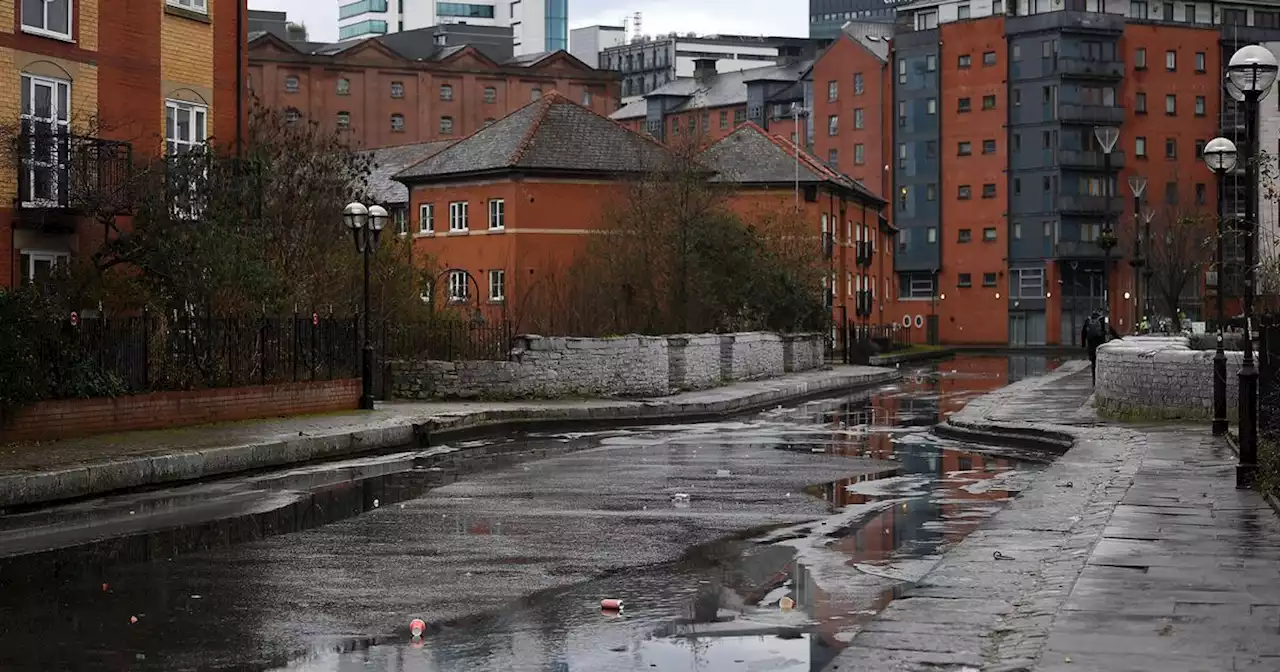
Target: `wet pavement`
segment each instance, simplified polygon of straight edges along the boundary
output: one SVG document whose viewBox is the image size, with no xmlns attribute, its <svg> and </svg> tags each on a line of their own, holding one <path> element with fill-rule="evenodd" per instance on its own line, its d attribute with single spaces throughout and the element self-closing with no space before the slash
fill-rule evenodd
<svg viewBox="0 0 1280 672">
<path fill-rule="evenodd" d="M 481 443 L 506 465 L 454 479 L 452 454 L 409 453 L 87 503 L 0 520 L 0 589 L 0 669 L 573 670 L 821 670 L 881 608 L 940 561 L 942 552 L 966 537 L 1044 466 L 1045 455 L 990 449 L 933 438 L 926 430 L 983 393 L 1056 364 L 1033 357 L 964 356 L 912 371 L 902 383 L 850 396 L 778 408 L 732 421 L 574 434 L 525 435 Z M 428 621 L 427 636 L 414 642 L 406 628 L 415 615 Z M 619 614 L 600 612 L 604 597 L 625 600 Z M 67 521 L 79 521 L 77 533 L 67 534 Z"/>
</svg>

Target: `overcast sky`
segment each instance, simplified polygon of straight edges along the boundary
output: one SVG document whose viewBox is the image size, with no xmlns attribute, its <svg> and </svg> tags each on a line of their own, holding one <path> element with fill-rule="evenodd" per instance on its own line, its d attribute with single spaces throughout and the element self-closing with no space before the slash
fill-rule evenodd
<svg viewBox="0 0 1280 672">
<path fill-rule="evenodd" d="M 621 25 L 624 17 L 638 11 L 642 13 L 643 33 L 654 34 L 676 31 L 681 32 L 806 36 L 808 30 L 807 3 L 802 0 L 653 0 L 569 0 L 570 28 L 599 24 Z M 334 41 L 337 34 L 337 7 L 350 0 L 249 0 L 250 9 L 287 10 L 291 20 L 305 22 L 312 41 Z"/>
</svg>

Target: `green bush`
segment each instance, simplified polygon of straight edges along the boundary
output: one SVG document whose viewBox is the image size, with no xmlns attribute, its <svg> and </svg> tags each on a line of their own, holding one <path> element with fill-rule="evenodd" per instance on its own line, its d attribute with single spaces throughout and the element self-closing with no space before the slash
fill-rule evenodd
<svg viewBox="0 0 1280 672">
<path fill-rule="evenodd" d="M 1189 337 L 1189 347 L 1195 350 L 1216 350 L 1217 345 L 1216 338 L 1216 333 L 1208 333 L 1204 334 L 1194 334 Z M 1242 336 L 1238 333 L 1226 333 L 1224 336 L 1224 349 L 1229 351 L 1234 350 L 1238 351 L 1242 349 Z"/>
<path fill-rule="evenodd" d="M 1263 439 L 1259 441 L 1258 452 L 1258 463 L 1257 486 L 1260 492 L 1280 497 L 1280 445 L 1274 442 Z"/>
</svg>

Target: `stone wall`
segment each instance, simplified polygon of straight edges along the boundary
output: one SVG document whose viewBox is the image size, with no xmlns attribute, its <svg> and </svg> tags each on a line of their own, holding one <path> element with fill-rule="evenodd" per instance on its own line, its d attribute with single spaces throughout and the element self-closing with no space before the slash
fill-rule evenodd
<svg viewBox="0 0 1280 672">
<path fill-rule="evenodd" d="M 1095 401 L 1099 412 L 1124 417 L 1167 419 L 1211 419 L 1213 415 L 1213 351 L 1191 350 L 1185 337 L 1133 336 L 1107 343 L 1098 349 Z M 1229 416 L 1233 421 L 1237 415 L 1238 386 L 1236 382 L 1243 355 L 1238 351 L 1227 351 L 1227 407 Z"/>
<path fill-rule="evenodd" d="M 472 398 L 655 397 L 682 391 L 712 388 L 731 380 L 750 380 L 823 367 L 824 344 L 820 334 L 781 335 L 769 333 L 749 332 L 728 335 L 700 334 L 659 337 L 631 336 L 603 339 L 526 336 L 515 337 L 509 361 L 395 361 L 388 363 L 391 398 L 408 399 Z"/>
</svg>

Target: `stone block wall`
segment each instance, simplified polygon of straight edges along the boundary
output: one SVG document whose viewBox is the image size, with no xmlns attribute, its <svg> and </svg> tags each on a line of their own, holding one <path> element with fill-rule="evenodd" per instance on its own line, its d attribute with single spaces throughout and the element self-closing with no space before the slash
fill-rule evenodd
<svg viewBox="0 0 1280 672">
<path fill-rule="evenodd" d="M 825 363 L 825 343 L 822 334 L 806 333 L 790 334 L 783 336 L 784 372 L 801 372 L 821 368 Z"/>
<path fill-rule="evenodd" d="M 783 338 L 779 334 L 764 332 L 743 332 L 721 335 L 721 379 L 727 381 L 742 381 L 781 375 L 784 371 L 784 357 Z"/>
<path fill-rule="evenodd" d="M 1213 415 L 1213 365 L 1214 351 L 1191 350 L 1185 337 L 1133 336 L 1107 343 L 1098 349 L 1095 402 L 1100 412 L 1114 416 L 1166 419 L 1211 419 Z M 1242 355 L 1241 351 L 1227 351 L 1227 407 L 1229 417 L 1233 420 L 1237 417 L 1238 401 L 1237 375 L 1241 367 Z"/>
<path fill-rule="evenodd" d="M 668 336 L 669 354 L 669 386 L 672 391 L 697 390 L 718 386 L 721 382 L 721 355 L 720 336 L 715 334 Z"/>
</svg>

